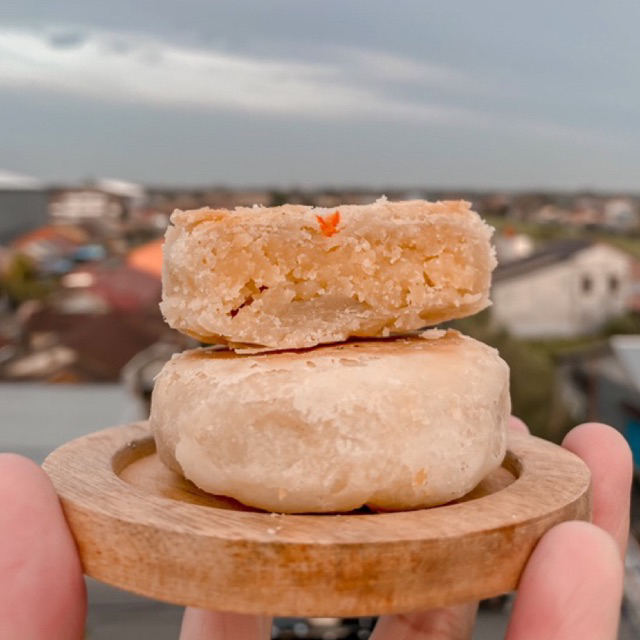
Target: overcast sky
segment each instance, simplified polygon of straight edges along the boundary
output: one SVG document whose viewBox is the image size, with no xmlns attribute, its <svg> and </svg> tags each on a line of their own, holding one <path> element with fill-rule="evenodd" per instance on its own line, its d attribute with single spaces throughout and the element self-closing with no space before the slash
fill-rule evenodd
<svg viewBox="0 0 640 640">
<path fill-rule="evenodd" d="M 502 0 L 221 0 L 21 0 L 0 3 L 0 169 L 25 173 L 49 181 L 75 181 L 95 176 L 161 184 L 429 186 L 488 188 L 576 188 L 640 190 L 640 1 L 621 0 L 593 3 L 580 0 L 538 0 L 531 4 Z"/>
</svg>

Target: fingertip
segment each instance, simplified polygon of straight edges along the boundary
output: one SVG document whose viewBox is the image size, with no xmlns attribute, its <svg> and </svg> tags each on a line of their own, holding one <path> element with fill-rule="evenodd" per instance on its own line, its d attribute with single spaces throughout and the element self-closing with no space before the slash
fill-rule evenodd
<svg viewBox="0 0 640 640">
<path fill-rule="evenodd" d="M 508 426 L 515 431 L 522 433 L 529 434 L 529 429 L 527 425 L 521 419 L 517 417 L 512 415 L 509 419 Z"/>
<path fill-rule="evenodd" d="M 83 636 L 86 605 L 86 591 L 78 554 L 54 488 L 48 476 L 35 462 L 15 454 L 0 454 L 0 527 L 0 592 L 4 595 L 0 600 L 0 619 L 7 634 L 1 637 L 27 638 L 46 637 L 52 640 L 74 640 Z"/>
<path fill-rule="evenodd" d="M 0 452 L 0 473 L 35 475 L 44 474 L 40 466 L 30 459 L 15 453 L 7 452 Z"/>
<path fill-rule="evenodd" d="M 9 497 L 17 493 L 28 492 L 33 500 L 39 499 L 43 494 L 49 499 L 55 492 L 48 476 L 39 465 L 30 459 L 13 453 L 0 453 L 0 491 Z"/>
<path fill-rule="evenodd" d="M 631 449 L 626 439 L 620 431 L 606 424 L 597 422 L 587 422 L 574 427 L 564 438 L 561 445 L 579 455 L 586 450 L 601 450 L 603 447 L 609 451 L 623 467 L 631 470 L 633 462 Z"/>
<path fill-rule="evenodd" d="M 624 568 L 616 543 L 611 536 L 597 526 L 584 522 L 568 522 L 556 526 L 544 535 L 534 550 L 522 575 L 506 640 L 539 640 L 565 640 L 570 637 L 585 640 L 598 640 L 615 637 L 619 619 L 624 575 Z"/>
<path fill-rule="evenodd" d="M 189 607 L 184 613 L 180 636 L 180 640 L 209 640 L 213 638 L 220 640 L 266 640 L 271 637 L 272 618 L 267 616 L 258 616 L 225 612 L 218 612 Z"/>
<path fill-rule="evenodd" d="M 563 446 L 568 450 L 579 456 L 590 468 L 593 481 L 593 521 L 617 540 L 620 552 L 624 556 L 627 543 L 629 528 L 631 485 L 633 478 L 633 459 L 629 444 L 621 433 L 612 427 L 602 423 L 590 422 L 575 427 L 564 439 Z"/>
<path fill-rule="evenodd" d="M 605 578 L 609 577 L 614 583 L 622 582 L 624 569 L 615 540 L 611 535 L 599 527 L 591 523 L 582 521 L 568 521 L 555 526 L 543 536 L 534 553 L 544 554 L 553 553 L 559 556 L 567 554 L 575 559 L 577 566 L 593 565 L 593 571 Z"/>
<path fill-rule="evenodd" d="M 47 474 L 34 461 L 19 455 L 11 453 L 1 453 L 0 458 L 0 503 L 3 507 L 0 511 L 0 529 L 7 522 L 32 522 L 37 513 L 45 522 L 58 515 L 59 508 L 55 491 Z"/>
</svg>

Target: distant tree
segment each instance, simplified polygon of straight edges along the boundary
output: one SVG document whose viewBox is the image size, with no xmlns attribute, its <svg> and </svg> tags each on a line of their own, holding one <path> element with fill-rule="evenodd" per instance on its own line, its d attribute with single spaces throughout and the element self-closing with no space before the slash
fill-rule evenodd
<svg viewBox="0 0 640 640">
<path fill-rule="evenodd" d="M 602 333 L 606 336 L 610 336 L 620 334 L 640 334 L 640 314 L 633 312 L 629 312 L 611 319 L 603 326 Z"/>
<path fill-rule="evenodd" d="M 545 349 L 537 348 L 535 344 L 519 340 L 513 337 L 505 330 L 496 326 L 492 321 L 488 310 L 474 316 L 454 321 L 449 325 L 463 333 L 497 349 L 510 368 L 510 386 L 513 414 L 522 419 L 535 435 L 556 441 L 560 439 L 571 425 L 569 421 L 569 415 L 562 403 L 555 385 L 555 371 L 553 354 Z"/>
<path fill-rule="evenodd" d="M 51 282 L 42 279 L 33 261 L 23 254 L 18 253 L 11 260 L 6 270 L 2 275 L 0 280 L 2 289 L 15 307 L 24 301 L 36 299 L 42 299 L 51 293 L 53 287 Z"/>
<path fill-rule="evenodd" d="M 281 206 L 286 204 L 290 201 L 287 193 L 282 191 L 275 190 L 270 192 L 269 206 L 275 207 L 276 206 Z"/>
</svg>

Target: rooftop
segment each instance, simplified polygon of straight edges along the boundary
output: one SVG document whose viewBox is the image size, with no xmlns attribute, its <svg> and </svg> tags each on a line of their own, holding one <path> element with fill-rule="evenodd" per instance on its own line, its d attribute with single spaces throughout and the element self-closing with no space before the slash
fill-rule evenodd
<svg viewBox="0 0 640 640">
<path fill-rule="evenodd" d="M 16 173 L 0 170 L 0 191 L 35 190 L 44 190 L 44 184 L 37 179 L 32 177 Z"/>
<path fill-rule="evenodd" d="M 552 243 L 546 246 L 542 249 L 525 258 L 511 262 L 506 264 L 498 265 L 493 277 L 494 282 L 504 281 L 524 274 L 568 260 L 578 253 L 590 247 L 593 243 L 588 240 L 580 239 L 568 239 Z"/>
<path fill-rule="evenodd" d="M 48 453 L 65 442 L 100 429 L 140 419 L 138 404 L 122 384 L 53 385 L 38 383 L 0 383 L 0 405 L 2 409 L 3 427 L 0 431 L 0 451 L 13 451 L 41 462 Z"/>
<path fill-rule="evenodd" d="M 131 267 L 158 277 L 162 277 L 163 249 L 164 237 L 137 247 L 130 252 L 127 258 L 127 264 Z"/>
</svg>

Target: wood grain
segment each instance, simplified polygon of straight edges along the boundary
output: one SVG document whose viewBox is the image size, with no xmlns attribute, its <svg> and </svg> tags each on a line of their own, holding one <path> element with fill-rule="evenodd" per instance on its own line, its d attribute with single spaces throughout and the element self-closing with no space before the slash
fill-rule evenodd
<svg viewBox="0 0 640 640">
<path fill-rule="evenodd" d="M 551 443 L 522 434 L 512 433 L 504 465 L 461 501 L 431 509 L 393 513 L 356 512 L 342 515 L 275 515 L 244 507 L 229 499 L 208 495 L 160 464 L 145 422 L 104 430 L 65 444 L 49 456 L 43 465 L 53 481 L 75 537 L 86 574 L 112 585 L 174 604 L 245 613 L 296 616 L 352 616 L 414 611 L 499 595 L 515 588 L 527 559 L 540 537 L 552 526 L 564 520 L 591 518 L 590 472 L 584 463 L 571 453 Z"/>
</svg>

